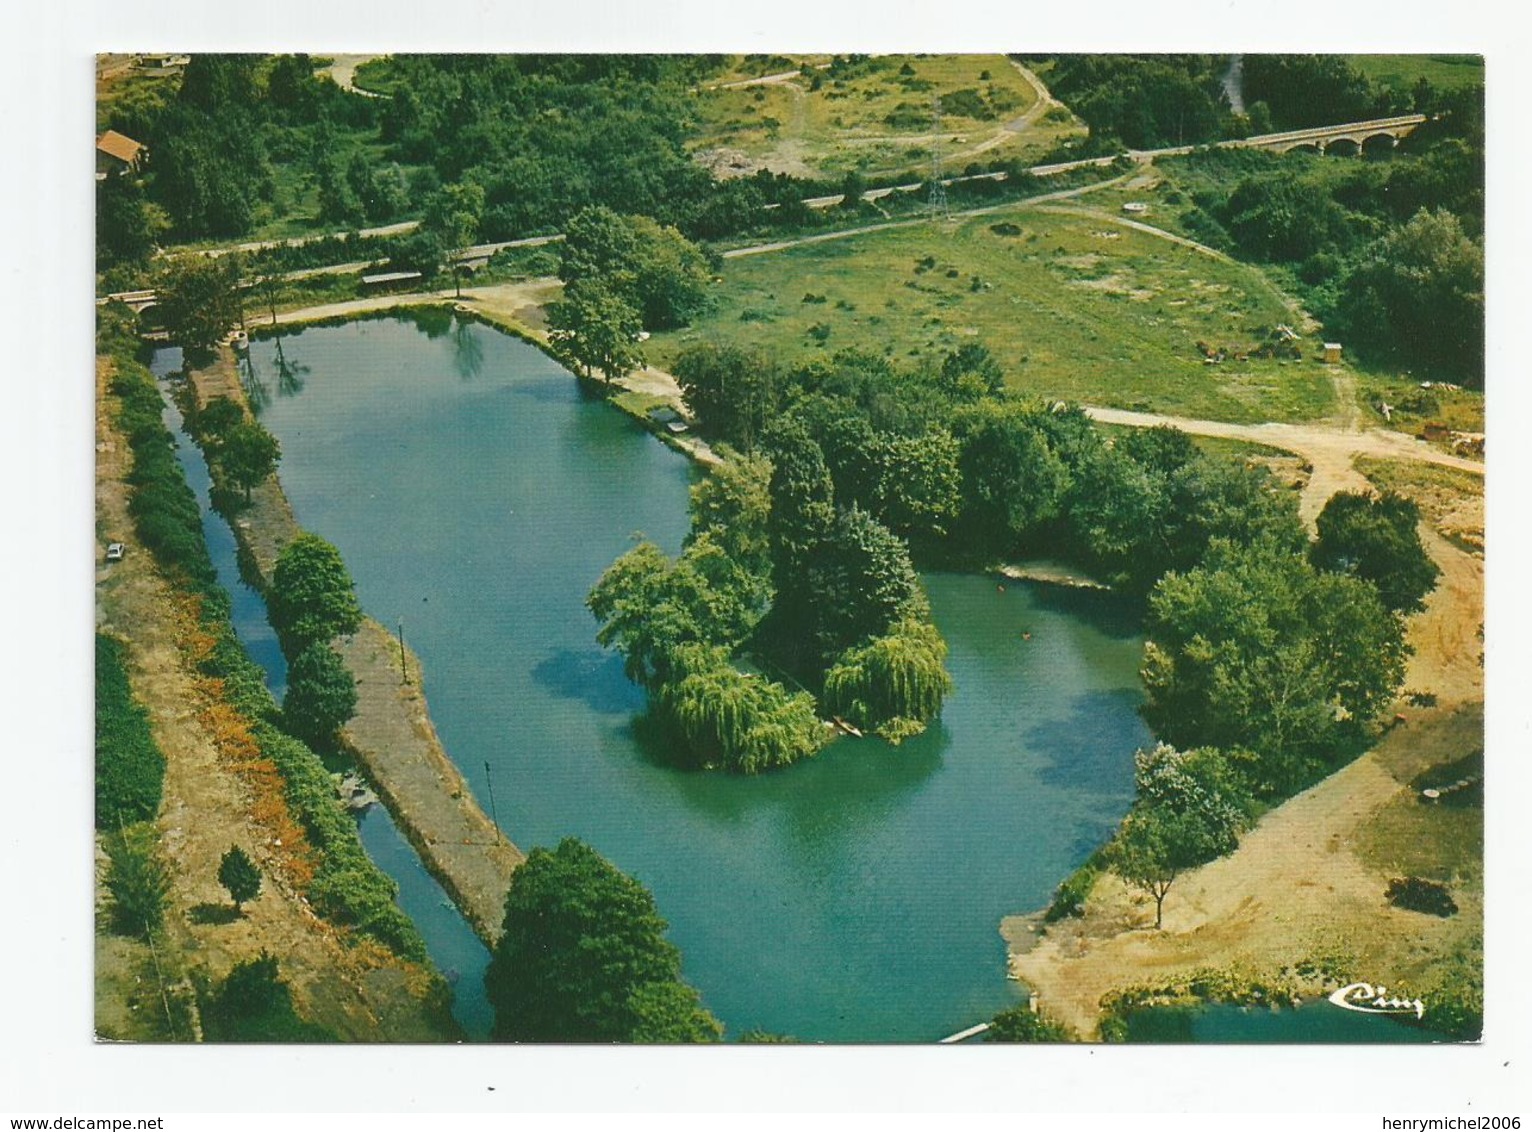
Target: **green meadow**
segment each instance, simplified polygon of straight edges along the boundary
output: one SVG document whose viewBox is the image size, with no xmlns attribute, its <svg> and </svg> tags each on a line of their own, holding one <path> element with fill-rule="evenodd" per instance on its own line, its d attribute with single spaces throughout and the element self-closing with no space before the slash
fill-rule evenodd
<svg viewBox="0 0 1532 1132">
<path fill-rule="evenodd" d="M 996 356 L 1014 390 L 1045 398 L 1240 422 L 1319 419 L 1334 410 L 1334 388 L 1326 369 L 1316 361 L 1318 341 L 1303 341 L 1304 360 L 1235 359 L 1267 339 L 1275 326 L 1296 321 L 1291 304 L 1258 270 L 1123 225 L 1113 213 L 1059 204 L 1018 207 L 972 218 L 930 222 L 725 261 L 713 311 L 689 328 L 656 336 L 647 346 L 651 361 L 665 368 L 690 341 L 713 341 L 755 345 L 789 366 L 852 347 L 879 352 L 903 363 L 933 362 L 966 343 L 980 342 Z M 1224 349 L 1229 358 L 1221 364 L 1206 364 L 1197 343 Z"/>
</svg>

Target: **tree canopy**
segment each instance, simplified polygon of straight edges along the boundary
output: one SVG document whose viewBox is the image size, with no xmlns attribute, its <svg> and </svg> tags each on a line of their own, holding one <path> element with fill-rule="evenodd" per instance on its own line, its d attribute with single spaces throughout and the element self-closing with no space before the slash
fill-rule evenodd
<svg viewBox="0 0 1532 1132">
<path fill-rule="evenodd" d="M 241 321 L 240 276 L 239 256 L 232 254 L 218 257 L 190 256 L 171 261 L 159 273 L 155 282 L 158 315 L 173 339 L 189 352 L 206 354 Z"/>
<path fill-rule="evenodd" d="M 354 591 L 354 583 L 337 549 L 318 535 L 303 532 L 279 554 L 266 595 L 269 617 L 287 656 L 292 659 L 313 643 L 328 643 L 334 636 L 354 633 L 361 624 L 361 609 Z"/>
<path fill-rule="evenodd" d="M 503 1041 L 562 1042 L 708 1041 L 719 1039 L 722 1028 L 680 978 L 680 954 L 665 937 L 666 927 L 649 892 L 578 839 L 565 838 L 555 850 L 535 848 L 515 871 L 506 900 L 503 931 L 485 976 L 486 992 L 495 1010 L 493 1037 Z"/>
<path fill-rule="evenodd" d="M 1367 727 L 1400 687 L 1407 650 L 1399 617 L 1386 609 L 1371 583 L 1353 577 L 1316 571 L 1304 558 L 1266 542 L 1243 546 L 1217 539 L 1203 564 L 1185 573 L 1171 572 L 1161 579 L 1150 598 L 1143 674 L 1148 695 L 1143 714 L 1158 734 L 1171 743 L 1249 750 L 1258 756 L 1252 773 L 1258 794 L 1282 797 L 1312 780 L 1357 747 Z"/>
<path fill-rule="evenodd" d="M 283 723 L 289 732 L 320 750 L 328 750 L 334 745 L 335 733 L 354 716 L 357 703 L 356 680 L 343 660 L 327 642 L 315 641 L 298 652 L 289 665 L 287 687 L 283 702 Z"/>
<path fill-rule="evenodd" d="M 1125 881 L 1148 892 L 1156 901 L 1156 929 L 1162 926 L 1163 901 L 1178 874 L 1231 852 L 1237 846 L 1239 833 L 1246 823 L 1252 802 L 1243 781 L 1219 750 L 1207 748 L 1184 753 L 1162 743 L 1151 751 L 1138 751 L 1135 760 L 1136 801 L 1106 853 L 1108 863 Z"/>
<path fill-rule="evenodd" d="M 1380 497 L 1367 493 L 1339 492 L 1329 499 L 1317 519 L 1318 537 L 1311 550 L 1311 561 L 1320 569 L 1353 575 L 1373 583 L 1387 608 L 1401 612 L 1416 612 L 1424 607 L 1424 597 L 1433 589 L 1441 571 L 1423 548 L 1419 533 L 1419 509 L 1413 501 L 1387 490 Z"/>
</svg>

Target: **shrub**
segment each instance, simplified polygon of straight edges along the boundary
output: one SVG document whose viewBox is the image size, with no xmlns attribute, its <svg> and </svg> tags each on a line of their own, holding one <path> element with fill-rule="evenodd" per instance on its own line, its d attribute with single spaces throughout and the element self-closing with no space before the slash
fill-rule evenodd
<svg viewBox="0 0 1532 1132">
<path fill-rule="evenodd" d="M 1453 915 L 1458 911 L 1458 907 L 1445 886 L 1419 877 L 1392 879 L 1387 890 L 1387 898 L 1394 906 L 1445 918 Z"/>
<path fill-rule="evenodd" d="M 124 833 L 108 842 L 107 847 L 110 863 L 106 879 L 106 887 L 113 900 L 112 917 L 114 928 L 123 934 L 146 938 L 162 924 L 165 898 L 170 885 L 147 832 L 141 831 L 135 834 Z"/>
<path fill-rule="evenodd" d="M 147 714 L 134 700 L 122 662 L 123 644 L 109 637 L 96 634 L 95 815 L 97 829 L 112 830 L 154 817 L 161 800 L 165 761 L 150 731 Z"/>
<path fill-rule="evenodd" d="M 1020 1004 L 997 1015 L 984 1035 L 985 1042 L 1046 1043 L 1056 1043 L 1070 1041 L 1073 1037 L 1064 1025 L 1043 1013 L 1034 1011 L 1026 1004 Z"/>
<path fill-rule="evenodd" d="M 238 1042 L 327 1042 L 336 1040 L 336 1036 L 323 1026 L 304 1021 L 295 1011 L 287 984 L 281 980 L 277 958 L 262 950 L 258 958 L 238 964 L 232 969 L 203 1012 L 204 1036 L 209 1041 Z"/>
</svg>

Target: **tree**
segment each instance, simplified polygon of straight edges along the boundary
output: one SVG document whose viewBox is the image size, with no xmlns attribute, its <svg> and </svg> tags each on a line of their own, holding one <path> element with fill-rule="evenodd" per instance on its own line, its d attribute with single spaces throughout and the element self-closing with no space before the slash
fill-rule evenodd
<svg viewBox="0 0 1532 1132">
<path fill-rule="evenodd" d="M 98 269 L 121 263 L 137 265 L 146 264 L 153 254 L 158 240 L 168 228 L 168 222 L 159 208 L 149 203 L 135 179 L 124 176 L 110 176 L 97 183 L 96 241 Z"/>
<path fill-rule="evenodd" d="M 222 395 L 212 398 L 195 413 L 194 420 L 195 431 L 205 447 L 217 448 L 232 429 L 241 424 L 247 419 L 245 411 L 241 405 L 228 396 Z"/>
<path fill-rule="evenodd" d="M 577 281 L 566 286 L 563 297 L 548 307 L 549 339 L 557 356 L 579 370 L 588 378 L 597 370 L 607 383 L 624 377 L 643 363 L 642 351 L 636 346 L 642 328 L 639 314 L 623 297 L 596 281 Z"/>
<path fill-rule="evenodd" d="M 740 568 L 761 579 L 769 594 L 771 563 L 770 525 L 772 465 L 763 457 L 730 454 L 725 461 L 710 468 L 706 476 L 690 489 L 691 531 L 688 536 L 689 542 L 708 534 Z"/>
<path fill-rule="evenodd" d="M 808 563 L 807 596 L 815 631 L 814 638 L 822 658 L 834 657 L 850 647 L 883 636 L 903 617 L 914 612 L 924 617 L 924 598 L 906 544 L 861 508 L 855 506 L 841 513 L 831 530 L 812 552 Z"/>
<path fill-rule="evenodd" d="M 1413 501 L 1387 490 L 1380 497 L 1367 493 L 1340 492 L 1331 497 L 1317 519 L 1318 537 L 1311 550 L 1311 561 L 1320 569 L 1353 575 L 1373 582 L 1388 609 L 1414 613 L 1424 608 L 1424 596 L 1433 589 L 1441 572 L 1423 548 L 1419 533 L 1419 509 Z"/>
<path fill-rule="evenodd" d="M 305 533 L 298 536 L 279 555 L 266 596 L 269 618 L 288 657 L 293 658 L 314 642 L 328 642 L 337 635 L 349 635 L 359 629 L 362 613 L 354 591 L 354 584 L 337 549 L 318 535 Z"/>
<path fill-rule="evenodd" d="M 237 254 L 216 257 L 190 256 L 173 261 L 160 272 L 155 285 L 159 315 L 172 338 L 188 352 L 205 355 L 210 352 L 223 336 L 242 321 L 242 307 L 239 291 L 240 267 Z"/>
<path fill-rule="evenodd" d="M 707 307 L 711 272 L 705 253 L 673 227 L 664 226 L 647 216 L 624 217 L 604 206 L 592 206 L 578 212 L 566 223 L 559 273 L 566 285 L 598 283 L 637 310 L 643 329 L 662 330 L 687 324 Z"/>
<path fill-rule="evenodd" d="M 453 269 L 459 295 L 461 266 L 454 254 L 471 245 L 479 232 L 485 208 L 485 192 L 482 186 L 472 181 L 444 186 L 427 201 L 421 228 L 434 236 L 453 258 Z"/>
<path fill-rule="evenodd" d="M 1122 879 L 1150 894 L 1156 902 L 1156 930 L 1162 926 L 1163 901 L 1178 874 L 1233 851 L 1251 806 L 1247 790 L 1219 751 L 1211 748 L 1183 753 L 1162 743 L 1152 751 L 1139 751 L 1135 758 L 1137 800 L 1106 853 L 1108 864 Z"/>
<path fill-rule="evenodd" d="M 823 701 L 827 709 L 895 743 L 919 733 L 938 712 L 954 685 L 944 663 L 948 648 L 934 625 L 928 621 L 906 616 L 886 635 L 844 652 L 825 674 Z"/>
<path fill-rule="evenodd" d="M 162 924 L 165 898 L 169 890 L 169 881 L 150 841 L 138 831 L 125 831 L 106 842 L 110 863 L 105 883 L 113 901 L 112 915 L 117 930 L 129 935 L 146 938 Z"/>
<path fill-rule="evenodd" d="M 684 349 L 673 368 L 688 408 L 697 416 L 708 433 L 750 451 L 776 412 L 780 398 L 778 390 L 780 379 L 773 364 L 760 351 L 747 347 L 698 343 Z"/>
<path fill-rule="evenodd" d="M 1220 539 L 1213 542 L 1202 565 L 1190 571 L 1165 574 L 1150 596 L 1143 676 L 1148 697 L 1142 713 L 1157 733 L 1172 744 L 1248 750 L 1257 756 L 1251 779 L 1262 796 L 1285 797 L 1356 748 L 1371 721 L 1395 693 L 1403 677 L 1407 649 L 1399 618 L 1385 608 L 1372 584 L 1350 576 L 1317 572 L 1303 557 L 1266 541 L 1240 547 Z"/>
<path fill-rule="evenodd" d="M 281 454 L 279 441 L 258 421 L 248 420 L 235 425 L 225 433 L 217 451 L 217 463 L 235 485 L 244 489 L 246 504 L 250 502 L 252 488 L 263 481 L 275 471 Z"/>
<path fill-rule="evenodd" d="M 287 687 L 283 703 L 283 724 L 290 733 L 321 749 L 327 749 L 333 744 L 336 731 L 354 716 L 358 698 L 355 679 L 343 660 L 327 643 L 316 641 L 299 652 L 289 665 Z"/>
<path fill-rule="evenodd" d="M 614 1042 L 716 1036 L 722 1030 L 680 984 L 680 952 L 665 938 L 666 926 L 647 890 L 576 838 L 565 838 L 554 851 L 536 847 L 514 873 L 506 899 L 503 929 L 485 976 L 486 993 L 495 1010 L 493 1036 L 499 1040 L 542 1042 Z"/>
<path fill-rule="evenodd" d="M 218 873 L 218 881 L 228 891 L 235 906 L 236 914 L 242 914 L 242 904 L 256 898 L 261 890 L 262 878 L 260 871 L 251 858 L 239 846 L 232 846 L 222 857 Z"/>
<path fill-rule="evenodd" d="M 664 721 L 668 723 L 696 764 L 706 768 L 718 767 L 750 774 L 783 767 L 817 752 L 829 740 L 809 693 L 789 693 L 781 684 L 739 670 L 723 648 L 692 643 L 677 650 L 675 679 L 660 688 L 656 702 Z"/>
<path fill-rule="evenodd" d="M 1346 328 L 1378 352 L 1430 368 L 1482 389 L 1484 360 L 1484 252 L 1482 243 L 1467 236 L 1458 217 L 1442 209 L 1421 210 L 1402 227 L 1394 230 L 1364 251 L 1354 269 L 1342 279 L 1340 317 Z"/>
<path fill-rule="evenodd" d="M 1020 1004 L 997 1014 L 984 1034 L 984 1042 L 1039 1043 L 1058 1043 L 1072 1040 L 1072 1036 L 1067 1027 L 1042 1012 L 1033 1010 L 1026 1004 Z"/>
<path fill-rule="evenodd" d="M 676 657 L 682 645 L 705 643 L 732 647 L 746 636 L 760 616 L 765 599 L 764 578 L 749 573 L 732 559 L 708 532 L 693 540 L 678 559 L 672 561 L 650 542 L 643 542 L 615 561 L 595 584 L 586 603 L 602 626 L 597 635 L 600 644 L 616 647 L 624 654 L 626 675 L 654 691 L 680 678 Z"/>
<path fill-rule="evenodd" d="M 834 488 L 822 451 L 799 419 L 787 418 L 776 423 L 766 437 L 765 453 L 771 461 L 769 531 L 773 566 L 773 578 L 779 606 L 785 601 L 793 605 L 803 600 L 810 556 L 820 541 L 827 536 L 835 521 Z"/>
<path fill-rule="evenodd" d="M 961 477 L 962 509 L 959 524 L 965 540 L 990 553 L 1005 555 L 1015 552 L 1038 526 L 1057 515 L 1069 480 L 1068 470 L 1054 449 L 1037 416 L 1017 405 L 983 402 L 956 415 L 953 423 L 960 447 L 958 465 Z"/>
</svg>

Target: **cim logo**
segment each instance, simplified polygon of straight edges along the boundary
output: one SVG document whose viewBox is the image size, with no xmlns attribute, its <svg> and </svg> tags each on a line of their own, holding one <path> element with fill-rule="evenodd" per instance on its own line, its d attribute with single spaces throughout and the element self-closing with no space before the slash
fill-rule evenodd
<svg viewBox="0 0 1532 1132">
<path fill-rule="evenodd" d="M 1388 1014 L 1414 1013 L 1418 1020 L 1423 1017 L 1425 1007 L 1422 1000 L 1390 997 L 1385 986 L 1375 986 L 1361 981 L 1339 988 L 1327 998 L 1333 1004 L 1342 1008 L 1362 1013 Z"/>
</svg>

